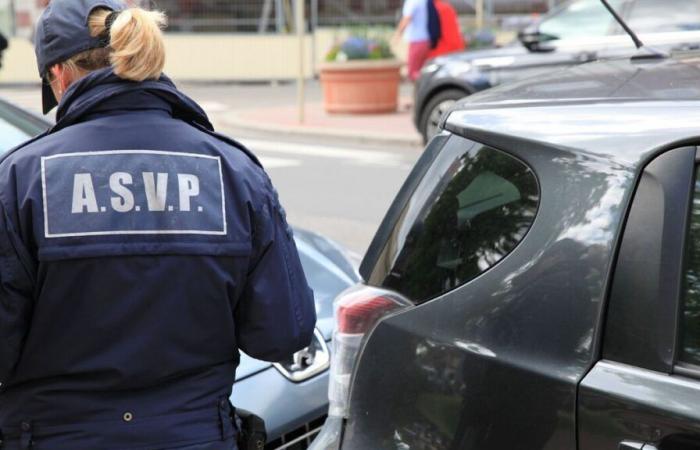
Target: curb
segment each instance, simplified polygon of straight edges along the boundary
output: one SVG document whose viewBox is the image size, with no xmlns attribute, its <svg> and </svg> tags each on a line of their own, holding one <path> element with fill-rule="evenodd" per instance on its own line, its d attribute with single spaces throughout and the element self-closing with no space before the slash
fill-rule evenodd
<svg viewBox="0 0 700 450">
<path fill-rule="evenodd" d="M 241 131 L 260 132 L 299 138 L 321 138 L 341 140 L 345 143 L 351 142 L 355 144 L 381 146 L 385 145 L 406 146 L 417 148 L 424 148 L 422 138 L 417 134 L 413 136 L 403 134 L 367 132 L 363 131 L 351 131 L 345 129 L 281 125 L 272 123 L 264 124 L 243 118 L 233 112 L 218 120 L 218 122 Z"/>
</svg>

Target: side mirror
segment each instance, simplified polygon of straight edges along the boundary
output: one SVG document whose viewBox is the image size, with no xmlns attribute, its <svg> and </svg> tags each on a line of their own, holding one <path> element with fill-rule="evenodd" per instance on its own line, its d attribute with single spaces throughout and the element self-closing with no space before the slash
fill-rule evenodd
<svg viewBox="0 0 700 450">
<path fill-rule="evenodd" d="M 555 50 L 555 47 L 551 43 L 559 38 L 558 37 L 541 32 L 537 27 L 531 27 L 523 30 L 518 33 L 518 38 L 523 45 L 531 52 L 550 52 Z"/>
</svg>

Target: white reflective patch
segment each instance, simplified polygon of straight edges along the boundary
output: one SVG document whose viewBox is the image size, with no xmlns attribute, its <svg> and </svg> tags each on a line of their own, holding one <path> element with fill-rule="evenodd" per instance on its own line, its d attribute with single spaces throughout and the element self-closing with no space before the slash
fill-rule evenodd
<svg viewBox="0 0 700 450">
<path fill-rule="evenodd" d="M 113 151 L 61 154 L 42 158 L 41 163 L 45 238 L 138 234 L 176 234 L 227 235 L 227 229 L 222 165 L 220 157 L 189 153 L 143 150 L 119 150 Z"/>
</svg>

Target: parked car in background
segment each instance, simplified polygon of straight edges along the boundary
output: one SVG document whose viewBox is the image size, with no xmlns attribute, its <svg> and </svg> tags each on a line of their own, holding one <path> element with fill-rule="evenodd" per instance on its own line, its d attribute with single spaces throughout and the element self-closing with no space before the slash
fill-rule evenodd
<svg viewBox="0 0 700 450">
<path fill-rule="evenodd" d="M 517 41 L 503 48 L 472 51 L 437 58 L 427 63 L 416 85 L 415 96 L 414 123 L 426 141 L 437 132 L 440 120 L 445 113 L 459 99 L 494 86 L 532 76 L 543 75 L 562 68 L 596 60 L 631 56 L 637 51 L 629 38 L 599 0 L 573 0 L 565 3 L 542 18 L 537 24 L 522 31 Z M 610 0 L 611 4 L 648 46 L 665 52 L 689 50 L 700 47 L 700 3 L 696 0 Z"/>
<path fill-rule="evenodd" d="M 364 282 L 336 299 L 337 330 L 334 338 L 329 418 L 313 449 L 603 450 L 687 450 L 700 448 L 700 70 L 700 53 L 672 58 L 643 55 L 637 58 L 593 63 L 496 88 L 461 101 L 446 118 L 444 130 L 433 139 L 392 204 L 360 267 Z"/>
<path fill-rule="evenodd" d="M 301 450 L 306 448 L 323 425 L 328 407 L 328 370 L 330 359 L 328 348 L 334 326 L 332 301 L 338 294 L 359 281 L 358 266 L 359 258 L 331 240 L 311 231 L 295 228 L 294 233 L 304 271 L 310 285 L 314 291 L 318 321 L 314 339 L 310 347 L 292 356 L 286 361 L 275 364 L 256 360 L 242 353 L 231 398 L 232 403 L 237 407 L 254 412 L 265 419 L 268 431 L 269 442 L 265 449 Z M 5 152 L 47 129 L 51 124 L 44 119 L 0 100 L 0 154 Z"/>
</svg>

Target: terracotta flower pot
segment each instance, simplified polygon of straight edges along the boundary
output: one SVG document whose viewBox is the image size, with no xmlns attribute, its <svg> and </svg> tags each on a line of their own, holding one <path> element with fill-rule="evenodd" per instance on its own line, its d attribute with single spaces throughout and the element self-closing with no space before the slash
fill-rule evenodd
<svg viewBox="0 0 700 450">
<path fill-rule="evenodd" d="M 396 112 L 398 105 L 401 61 L 393 60 L 361 60 L 342 62 L 325 63 L 321 66 L 320 77 L 324 94 L 324 106 L 327 113 L 374 114 Z"/>
</svg>

